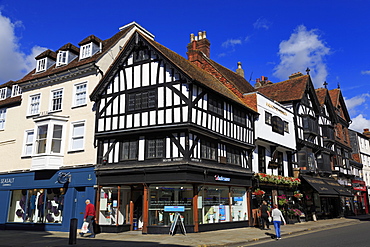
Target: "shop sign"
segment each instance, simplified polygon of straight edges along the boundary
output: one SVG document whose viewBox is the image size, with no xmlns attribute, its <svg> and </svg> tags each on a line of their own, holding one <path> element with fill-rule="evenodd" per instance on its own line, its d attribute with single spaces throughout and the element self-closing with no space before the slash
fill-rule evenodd
<svg viewBox="0 0 370 247">
<path fill-rule="evenodd" d="M 185 207 L 183 206 L 164 206 L 164 212 L 185 212 Z"/>
<path fill-rule="evenodd" d="M 352 180 L 352 186 L 354 190 L 362 191 L 366 191 L 366 189 L 367 191 L 366 186 L 364 181 L 355 180 Z"/>
<path fill-rule="evenodd" d="M 230 182 L 231 179 L 229 178 L 217 175 L 215 175 L 215 180 L 217 181 L 221 181 Z"/>
<path fill-rule="evenodd" d="M 0 179 L 1 186 L 10 186 L 14 183 L 15 179 L 16 178 L 2 178 L 4 179 Z"/>
</svg>

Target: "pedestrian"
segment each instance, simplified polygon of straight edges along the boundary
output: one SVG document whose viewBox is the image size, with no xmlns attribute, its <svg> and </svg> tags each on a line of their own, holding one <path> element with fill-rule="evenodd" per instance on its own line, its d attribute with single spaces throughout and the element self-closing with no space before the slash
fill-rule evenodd
<svg viewBox="0 0 370 247">
<path fill-rule="evenodd" d="M 88 228 L 91 234 L 90 236 L 89 234 L 89 238 L 95 238 L 95 235 L 93 227 L 93 223 L 95 219 L 96 216 L 95 209 L 94 205 L 88 199 L 85 201 L 86 205 L 84 217 L 84 222 L 88 222 Z M 81 236 L 85 235 L 83 234 L 85 233 L 80 233 Z"/>
<path fill-rule="evenodd" d="M 270 230 L 269 225 L 270 225 L 269 222 L 270 213 L 268 208 L 267 203 L 266 201 L 263 201 L 260 209 L 261 211 L 261 229 L 264 230 Z M 266 224 L 266 229 L 265 227 Z"/>
<path fill-rule="evenodd" d="M 286 224 L 286 222 L 283 216 L 281 211 L 278 209 L 278 205 L 276 204 L 274 204 L 273 207 L 273 209 L 271 213 L 274 226 L 276 235 L 276 240 L 280 240 L 281 239 L 281 235 L 280 231 L 281 221 L 285 222 L 284 223 L 285 226 Z"/>
</svg>

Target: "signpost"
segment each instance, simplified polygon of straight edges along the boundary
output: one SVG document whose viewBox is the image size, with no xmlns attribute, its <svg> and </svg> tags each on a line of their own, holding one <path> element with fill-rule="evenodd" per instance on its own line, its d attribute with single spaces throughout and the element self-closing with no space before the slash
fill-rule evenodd
<svg viewBox="0 0 370 247">
<path fill-rule="evenodd" d="M 183 218 L 179 212 L 185 212 L 185 207 L 183 206 L 165 206 L 164 208 L 164 212 L 171 212 L 175 213 L 175 216 L 171 225 L 170 228 L 169 234 L 173 236 L 175 233 L 176 226 L 179 225 L 180 228 L 183 234 L 186 235 L 186 230 L 182 218 L 183 220 Z"/>
</svg>

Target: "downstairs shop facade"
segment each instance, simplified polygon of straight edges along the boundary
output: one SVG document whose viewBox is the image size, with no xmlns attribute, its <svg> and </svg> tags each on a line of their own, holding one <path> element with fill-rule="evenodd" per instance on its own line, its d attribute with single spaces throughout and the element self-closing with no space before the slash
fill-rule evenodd
<svg viewBox="0 0 370 247">
<path fill-rule="evenodd" d="M 4 174 L 0 175 L 0 196 L 2 199 L 0 205 L 0 229 L 7 230 L 29 230 L 52 231 L 64 231 L 66 232 L 70 230 L 70 221 L 73 217 L 78 219 L 78 226 L 82 226 L 85 207 L 85 200 L 89 199 L 94 203 L 96 193 L 95 191 L 96 179 L 94 171 L 94 167 L 89 167 L 58 170 L 46 170 Z"/>
<path fill-rule="evenodd" d="M 140 230 L 144 233 L 153 234 L 168 234 L 170 226 L 174 219 L 175 213 L 165 211 L 169 207 L 184 207 L 185 211 L 180 213 L 187 232 L 198 232 L 248 226 L 250 214 L 248 210 L 249 198 L 248 190 L 251 186 L 252 174 L 247 172 L 237 172 L 198 167 L 191 165 L 182 164 L 168 167 L 158 167 L 131 169 L 97 169 L 97 175 L 99 190 L 97 201 L 99 211 L 98 224 L 103 232 L 115 232 L 133 230 Z"/>
</svg>

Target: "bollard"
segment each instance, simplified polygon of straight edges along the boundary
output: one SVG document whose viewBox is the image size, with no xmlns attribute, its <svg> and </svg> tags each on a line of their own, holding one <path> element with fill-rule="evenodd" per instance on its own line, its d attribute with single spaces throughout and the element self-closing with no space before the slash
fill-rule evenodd
<svg viewBox="0 0 370 247">
<path fill-rule="evenodd" d="M 76 244 L 77 232 L 77 220 L 78 222 L 77 218 L 73 218 L 70 220 L 70 224 L 69 241 L 69 245 Z"/>
</svg>

